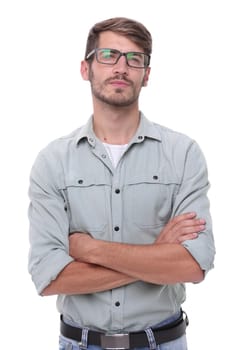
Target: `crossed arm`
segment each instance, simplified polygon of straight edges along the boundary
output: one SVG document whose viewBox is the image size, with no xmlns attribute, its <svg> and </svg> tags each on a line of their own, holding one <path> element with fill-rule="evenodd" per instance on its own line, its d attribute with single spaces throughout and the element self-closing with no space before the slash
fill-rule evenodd
<svg viewBox="0 0 249 350">
<path fill-rule="evenodd" d="M 169 221 L 162 230 L 154 243 L 146 245 L 137 245 L 97 240 L 85 233 L 80 232 L 76 232 L 69 237 L 69 253 L 75 260 L 64 268 L 54 281 L 43 290 L 42 295 L 65 294 L 84 294 L 98 292 L 115 288 L 129 284 L 139 280 L 156 284 L 167 284 L 181 282 L 200 282 L 203 278 L 203 272 L 197 262 L 181 244 L 185 240 L 198 238 L 198 233 L 205 229 L 205 220 L 196 218 L 196 213 L 188 213 L 177 216 Z"/>
</svg>

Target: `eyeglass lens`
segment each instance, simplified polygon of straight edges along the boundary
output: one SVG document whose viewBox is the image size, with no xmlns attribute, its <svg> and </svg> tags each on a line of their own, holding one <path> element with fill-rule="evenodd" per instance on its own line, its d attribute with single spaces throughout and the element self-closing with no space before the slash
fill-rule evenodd
<svg viewBox="0 0 249 350">
<path fill-rule="evenodd" d="M 120 51 L 113 49 L 97 49 L 96 52 L 97 56 L 97 60 L 101 63 L 108 64 L 116 64 L 121 56 L 124 55 L 126 56 L 126 60 L 128 65 L 132 67 L 137 67 L 141 68 L 146 66 L 146 55 L 142 53 L 137 52 L 133 52 L 121 53 Z"/>
</svg>

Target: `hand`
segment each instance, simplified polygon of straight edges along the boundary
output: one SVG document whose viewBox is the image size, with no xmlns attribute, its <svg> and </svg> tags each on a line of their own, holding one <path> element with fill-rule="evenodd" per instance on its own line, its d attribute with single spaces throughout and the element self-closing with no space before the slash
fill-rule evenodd
<svg viewBox="0 0 249 350">
<path fill-rule="evenodd" d="M 196 213 L 190 212 L 191 213 L 186 213 L 175 217 L 168 222 L 160 233 L 155 242 L 156 243 L 175 243 L 180 244 L 186 240 L 194 239 L 198 237 L 199 232 L 203 231 L 205 228 L 205 220 L 196 218 Z"/>
<path fill-rule="evenodd" d="M 70 234 L 69 239 L 69 255 L 75 259 L 75 260 L 88 262 L 87 261 L 87 253 L 91 250 L 92 244 L 94 240 L 88 233 L 82 232 L 74 232 Z"/>
</svg>

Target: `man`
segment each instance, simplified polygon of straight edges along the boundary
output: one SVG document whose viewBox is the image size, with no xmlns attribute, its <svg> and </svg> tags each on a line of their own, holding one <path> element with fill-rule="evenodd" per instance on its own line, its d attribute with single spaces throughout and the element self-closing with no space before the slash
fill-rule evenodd
<svg viewBox="0 0 249 350">
<path fill-rule="evenodd" d="M 151 35 L 141 23 L 125 18 L 113 18 L 96 24 L 89 32 L 85 58 L 81 65 L 82 78 L 90 82 L 93 102 L 93 114 L 86 125 L 63 138 L 54 141 L 39 153 L 31 172 L 29 217 L 30 221 L 30 246 L 29 269 L 39 294 L 44 295 L 58 294 L 57 304 L 61 319 L 60 349 L 119 349 L 138 348 L 187 349 L 185 330 L 188 321 L 180 307 L 185 299 L 185 282 L 200 282 L 213 266 L 215 248 L 213 240 L 207 193 L 209 186 L 205 160 L 197 144 L 186 136 L 151 122 L 140 112 L 138 102 L 141 88 L 147 85 L 150 73 Z"/>
</svg>

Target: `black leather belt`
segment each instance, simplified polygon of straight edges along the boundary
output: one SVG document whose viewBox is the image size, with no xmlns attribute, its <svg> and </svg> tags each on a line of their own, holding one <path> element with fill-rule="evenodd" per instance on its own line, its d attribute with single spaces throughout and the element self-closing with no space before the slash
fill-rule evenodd
<svg viewBox="0 0 249 350">
<path fill-rule="evenodd" d="M 114 334 L 107 334 L 91 330 L 89 330 L 88 335 L 88 345 L 94 345 L 99 346 L 104 349 L 129 349 L 139 347 L 148 347 L 149 345 L 147 335 L 144 331 L 128 333 Z M 175 321 L 160 328 L 154 329 L 153 328 L 153 332 L 157 346 L 158 345 L 177 339 L 185 333 L 186 328 L 188 324 L 188 320 L 187 316 L 183 311 L 180 317 Z M 63 317 L 61 315 L 61 320 L 60 329 L 61 333 L 64 337 L 69 338 L 81 343 L 82 337 L 82 329 L 77 327 L 72 326 L 67 324 L 63 321 Z M 183 315 L 185 314 L 185 318 Z"/>
</svg>

